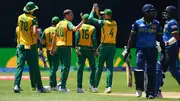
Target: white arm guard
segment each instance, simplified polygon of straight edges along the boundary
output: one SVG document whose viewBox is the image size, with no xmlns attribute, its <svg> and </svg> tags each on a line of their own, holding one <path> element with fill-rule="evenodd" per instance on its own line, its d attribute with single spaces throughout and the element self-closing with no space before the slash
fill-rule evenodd
<svg viewBox="0 0 180 101">
<path fill-rule="evenodd" d="M 156 41 L 156 47 L 159 53 L 160 51 L 161 53 L 162 49 L 160 45 L 160 42 Z"/>
<path fill-rule="evenodd" d="M 168 40 L 168 45 L 171 45 L 177 42 L 177 41 L 173 36 L 172 38 Z"/>
</svg>

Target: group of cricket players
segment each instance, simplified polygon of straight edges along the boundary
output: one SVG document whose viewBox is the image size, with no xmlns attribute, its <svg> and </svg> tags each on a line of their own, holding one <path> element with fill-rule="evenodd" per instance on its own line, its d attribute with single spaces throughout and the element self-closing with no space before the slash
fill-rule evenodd
<svg viewBox="0 0 180 101">
<path fill-rule="evenodd" d="M 15 93 L 20 93 L 21 89 L 20 85 L 23 69 L 26 62 L 28 63 L 32 91 L 36 91 L 42 93 L 46 92 L 49 90 L 58 90 L 61 92 L 69 92 L 70 90 L 66 88 L 66 83 L 67 81 L 71 63 L 71 50 L 73 42 L 73 32 L 75 32 L 75 47 L 78 59 L 77 82 L 77 93 L 84 93 L 82 82 L 83 78 L 83 72 L 86 59 L 88 59 L 90 66 L 90 81 L 89 83 L 91 92 L 96 93 L 98 92 L 98 88 L 104 66 L 104 63 L 106 63 L 106 84 L 105 93 L 112 93 L 113 67 L 113 60 L 115 55 L 116 49 L 116 37 L 118 29 L 117 23 L 112 18 L 112 11 L 109 9 L 99 12 L 98 4 L 96 2 L 93 6 L 90 14 L 85 14 L 80 16 L 82 20 L 77 26 L 72 25 L 73 15 L 73 11 L 69 9 L 64 10 L 63 15 L 64 19 L 60 21 L 59 17 L 56 16 L 52 18 L 52 25 L 44 30 L 43 34 L 40 36 L 38 28 L 38 23 L 37 18 L 33 15 L 35 10 L 38 10 L 38 6 L 37 6 L 32 2 L 28 2 L 23 9 L 24 13 L 18 17 L 18 25 L 16 29 L 16 33 L 17 49 L 16 53 L 17 57 L 17 67 L 15 75 L 14 85 L 13 89 Z M 165 22 L 163 30 L 159 22 L 155 19 L 157 15 L 156 9 L 150 4 L 145 4 L 142 9 L 143 17 L 136 21 L 132 26 L 132 27 L 126 50 L 122 54 L 125 61 L 130 54 L 130 50 L 132 47 L 133 43 L 136 43 L 137 54 L 136 59 L 137 66 L 134 70 L 135 81 L 136 87 L 136 96 L 140 98 L 145 88 L 146 94 L 147 99 L 153 99 L 157 96 L 162 97 L 160 88 L 163 84 L 164 73 L 169 69 L 172 75 L 177 81 L 180 85 L 180 71 L 178 59 L 179 45 L 178 47 L 179 33 L 179 26 L 176 20 L 177 12 L 176 7 L 172 6 L 168 6 L 163 13 L 162 16 Z M 49 84 L 50 88 L 43 87 L 40 72 L 38 61 L 38 56 L 37 39 L 40 43 L 40 47 L 45 46 L 47 51 L 47 57 L 50 67 L 50 71 Z M 96 27 L 92 25 L 101 26 L 101 34 L 100 45 L 97 45 L 96 32 Z M 58 69 L 60 63 L 62 65 L 61 70 L 60 83 L 57 83 L 56 78 L 56 73 Z M 147 82 L 147 86 L 148 87 L 144 88 L 144 73 L 146 73 L 148 78 Z M 157 56 L 159 51 L 161 54 L 161 58 L 158 63 Z M 95 57 L 99 58 L 98 59 L 97 68 L 96 66 Z M 157 67 L 158 69 L 158 74 L 157 71 Z M 94 17 L 97 16 L 98 18 Z"/>
</svg>

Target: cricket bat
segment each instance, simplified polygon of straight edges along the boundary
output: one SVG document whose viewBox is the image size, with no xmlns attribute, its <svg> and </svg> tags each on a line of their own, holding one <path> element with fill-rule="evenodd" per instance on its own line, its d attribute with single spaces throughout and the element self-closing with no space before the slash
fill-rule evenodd
<svg viewBox="0 0 180 101">
<path fill-rule="evenodd" d="M 132 74 L 130 62 L 130 54 L 128 54 L 128 56 L 126 60 L 125 61 L 127 65 L 126 68 L 126 73 L 127 81 L 127 85 L 128 87 L 132 87 Z M 125 51 L 127 51 L 127 47 L 125 45 L 124 49 L 125 47 Z"/>
</svg>

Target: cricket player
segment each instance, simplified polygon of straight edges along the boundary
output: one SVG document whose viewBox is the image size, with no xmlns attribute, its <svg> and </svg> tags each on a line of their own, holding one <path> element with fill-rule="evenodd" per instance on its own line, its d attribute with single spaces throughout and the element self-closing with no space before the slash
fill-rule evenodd
<svg viewBox="0 0 180 101">
<path fill-rule="evenodd" d="M 94 26 L 90 25 L 88 20 L 89 16 L 89 14 L 84 14 L 83 17 L 85 21 L 81 28 L 76 33 L 76 41 L 75 39 L 76 52 L 78 56 L 78 63 L 77 80 L 77 93 L 84 93 L 84 89 L 83 91 L 82 86 L 83 72 L 86 59 L 87 58 L 89 62 L 91 71 L 90 76 L 90 89 L 93 93 L 94 92 L 95 82 L 95 74 L 96 70 L 95 63 L 95 54 L 97 42 L 96 37 L 96 28 Z"/>
<path fill-rule="evenodd" d="M 48 59 L 44 56 L 44 52 L 43 47 L 44 45 L 41 44 L 39 40 L 37 40 L 37 46 L 39 49 L 38 54 L 38 58 L 43 62 L 44 66 L 44 68 L 48 68 L 46 62 L 47 64 Z M 41 37 L 43 34 L 43 32 L 41 28 L 38 28 L 37 31 Z"/>
<path fill-rule="evenodd" d="M 98 90 L 97 88 L 99 84 L 101 76 L 103 69 L 105 61 L 107 66 L 106 69 L 107 69 L 106 86 L 105 93 L 110 93 L 112 92 L 112 88 L 113 72 L 113 60 L 115 55 L 116 49 L 116 39 L 117 29 L 117 25 L 116 21 L 112 20 L 112 11 L 110 9 L 106 9 L 100 14 L 103 14 L 104 19 L 100 20 L 95 18 L 94 16 L 95 12 L 99 17 L 99 9 L 97 4 L 94 4 L 91 12 L 89 18 L 90 21 L 94 24 L 100 25 L 101 29 L 101 43 L 99 47 L 96 51 L 97 52 L 99 56 L 98 57 L 98 66 L 96 74 L 96 80 L 95 91 L 98 92 Z"/>
<path fill-rule="evenodd" d="M 142 9 L 142 12 L 144 16 L 140 19 L 135 21 L 135 22 L 132 26 L 130 37 L 128 41 L 128 46 L 127 44 L 128 49 L 126 52 L 126 54 L 124 56 L 125 61 L 127 57 L 130 53 L 130 48 L 131 48 L 133 43 L 136 43 L 137 52 L 136 61 L 137 66 L 134 71 L 135 80 L 136 88 L 136 95 L 137 97 L 141 97 L 142 95 L 142 91 L 144 91 L 144 79 L 145 63 L 147 63 L 147 73 L 148 81 L 146 93 L 146 97 L 149 99 L 154 99 L 155 95 L 156 74 L 157 53 L 158 53 L 156 46 L 156 40 L 161 41 L 162 38 L 161 27 L 158 21 L 156 20 L 155 19 L 157 14 L 155 9 L 153 5 L 149 4 L 145 4 Z"/>
<path fill-rule="evenodd" d="M 35 35 L 43 44 L 43 41 L 36 32 L 37 32 L 38 23 L 37 22 L 37 18 L 31 14 L 35 13 L 33 12 L 38 9 L 38 5 L 37 7 L 33 2 L 28 2 L 24 8 L 25 9 L 23 9 L 25 13 L 21 15 L 18 17 L 19 35 L 20 35 L 19 38 L 20 38 L 18 47 L 17 48 L 18 54 L 17 67 L 15 75 L 14 88 L 15 89 L 13 89 L 15 93 L 20 93 L 20 83 L 24 66 L 26 60 L 29 67 L 30 76 L 31 80 L 32 87 L 37 87 L 37 91 L 41 93 L 44 92 L 46 92 L 42 85 L 41 77 L 40 74 L 39 70 L 37 57 L 35 56 L 36 54 L 36 50 L 34 46 L 33 47 L 34 41 L 33 39 Z"/>
<path fill-rule="evenodd" d="M 165 46 L 162 54 L 161 55 L 160 66 L 158 66 L 162 69 L 163 73 L 163 77 L 165 78 L 165 77 L 164 73 L 169 69 L 170 72 L 174 78 L 175 78 L 179 85 L 180 85 L 180 72 L 178 56 L 179 52 L 179 48 L 178 44 L 179 38 L 179 25 L 176 19 L 177 17 L 177 11 L 176 7 L 172 6 L 167 6 L 162 16 L 165 21 L 165 23 L 163 33 L 163 40 L 165 44 Z M 157 86 L 157 90 L 161 90 L 160 89 L 163 85 L 161 81 L 158 81 Z"/>
<path fill-rule="evenodd" d="M 56 26 L 56 34 L 54 36 L 52 43 L 51 54 L 57 54 L 58 60 L 60 60 L 62 64 L 63 65 L 61 69 L 61 73 L 60 84 L 59 91 L 63 92 L 67 92 L 69 91 L 66 87 L 66 83 L 68 76 L 70 68 L 71 58 L 71 50 L 73 37 L 72 36 L 73 32 L 75 32 L 79 30 L 84 22 L 83 20 L 76 26 L 73 25 L 71 21 L 73 20 L 73 14 L 72 10 L 68 9 L 63 12 L 64 20 L 60 21 Z M 56 44 L 57 47 L 56 52 L 54 48 Z"/>
<path fill-rule="evenodd" d="M 57 54 L 54 54 L 54 56 L 50 54 L 50 50 L 52 46 L 52 42 L 53 38 L 54 35 L 56 30 L 56 26 L 59 22 L 60 21 L 59 17 L 55 16 L 56 17 L 53 17 L 51 22 L 52 24 L 53 25 L 45 29 L 43 34 L 42 37 L 45 41 L 47 53 L 47 56 L 50 67 L 50 78 L 49 76 L 50 80 L 49 84 L 50 86 L 50 90 L 57 90 L 57 86 L 56 88 L 57 84 L 56 77 L 56 72 L 58 68 L 59 62 L 58 57 L 57 59 Z"/>
<path fill-rule="evenodd" d="M 16 28 L 15 40 L 17 44 L 17 47 L 19 46 L 20 42 L 20 31 L 19 33 L 20 30 L 18 25 Z M 33 91 L 37 90 L 35 88 L 35 82 L 34 82 L 32 77 L 30 76 L 31 85 L 32 91 Z M 19 60 L 19 55 L 18 57 L 19 52 L 18 48 L 17 48 L 16 52 L 17 60 Z M 20 87 L 20 91 L 24 91 L 21 89 Z M 23 72 L 23 69 L 22 70 Z"/>
</svg>

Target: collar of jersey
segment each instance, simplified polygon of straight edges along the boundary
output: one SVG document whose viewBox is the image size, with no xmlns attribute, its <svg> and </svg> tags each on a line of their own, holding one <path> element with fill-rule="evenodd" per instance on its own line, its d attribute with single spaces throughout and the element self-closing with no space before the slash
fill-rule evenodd
<svg viewBox="0 0 180 101">
<path fill-rule="evenodd" d="M 113 20 L 108 18 L 104 20 L 112 21 Z"/>
<path fill-rule="evenodd" d="M 149 23 L 144 20 L 144 16 L 142 19 L 142 20 L 146 25 L 150 25 L 154 22 L 153 21 L 149 22 Z"/>
</svg>

